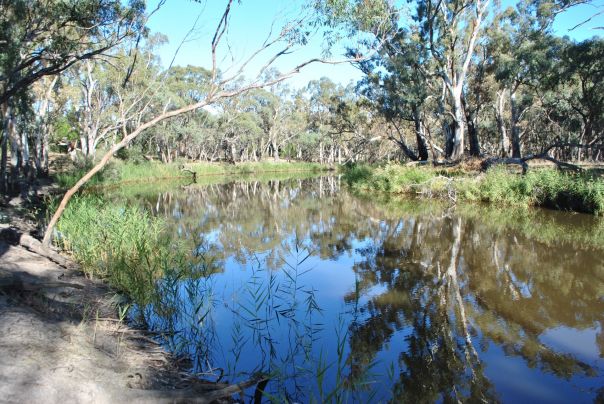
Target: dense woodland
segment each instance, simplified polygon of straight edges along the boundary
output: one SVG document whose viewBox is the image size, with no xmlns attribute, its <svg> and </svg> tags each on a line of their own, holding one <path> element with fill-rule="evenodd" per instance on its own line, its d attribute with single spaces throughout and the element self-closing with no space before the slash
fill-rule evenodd
<svg viewBox="0 0 604 404">
<path fill-rule="evenodd" d="M 466 156 L 491 156 L 521 158 L 543 155 L 566 161 L 603 161 L 604 140 L 604 40 L 596 36 L 581 43 L 553 34 L 553 20 L 578 3 L 573 0 L 525 0 L 508 9 L 490 0 L 417 0 L 405 5 L 386 0 L 356 1 L 312 0 L 303 5 L 305 17 L 293 22 L 276 21 L 284 27 L 259 50 L 273 52 L 256 77 L 246 77 L 246 58 L 239 69 L 224 74 L 215 59 L 228 31 L 229 13 L 237 13 L 237 2 L 225 0 L 225 11 L 211 42 L 213 66 L 173 66 L 157 57 L 157 49 L 168 39 L 160 33 L 150 32 L 146 26 L 155 9 L 147 9 L 143 1 L 95 0 L 0 0 L 0 74 L 1 140 L 0 186 L 4 192 L 19 189 L 21 183 L 49 173 L 49 150 L 71 151 L 75 159 L 83 164 L 114 157 L 138 160 L 176 160 L 244 162 L 264 159 L 301 160 L 333 164 L 360 161 L 458 160 Z M 301 60 L 291 71 L 279 72 L 273 66 L 276 59 L 306 45 L 307 35 L 319 32 L 327 43 L 342 42 L 349 48 L 344 60 L 357 66 L 365 75 L 361 81 L 344 86 L 325 78 L 309 82 L 303 89 L 289 87 L 286 80 L 311 63 L 332 63 L 326 59 Z"/>
</svg>

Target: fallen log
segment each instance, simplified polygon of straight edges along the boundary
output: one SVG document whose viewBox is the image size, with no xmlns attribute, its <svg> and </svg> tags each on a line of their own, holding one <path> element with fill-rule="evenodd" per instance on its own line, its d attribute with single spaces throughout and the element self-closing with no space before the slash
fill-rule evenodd
<svg viewBox="0 0 604 404">
<path fill-rule="evenodd" d="M 560 161 L 550 156 L 546 153 L 542 153 L 540 154 L 535 154 L 520 158 L 505 158 L 493 157 L 485 159 L 481 164 L 481 169 L 485 171 L 496 165 L 518 165 L 522 167 L 522 173 L 525 175 L 529 168 L 528 161 L 541 159 L 554 163 L 558 169 L 567 169 L 579 172 L 583 170 L 581 167 L 567 162 Z"/>
<path fill-rule="evenodd" d="M 73 262 L 59 254 L 59 253 L 43 246 L 41 242 L 30 235 L 22 233 L 15 228 L 5 227 L 0 230 L 0 240 L 5 240 L 8 244 L 21 246 L 27 250 L 43 257 L 47 258 L 63 268 L 71 269 L 76 265 Z"/>
</svg>

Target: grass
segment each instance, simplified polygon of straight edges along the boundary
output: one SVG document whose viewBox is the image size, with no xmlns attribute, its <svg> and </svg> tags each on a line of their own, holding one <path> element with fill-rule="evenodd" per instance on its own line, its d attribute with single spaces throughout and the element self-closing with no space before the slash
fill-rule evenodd
<svg viewBox="0 0 604 404">
<path fill-rule="evenodd" d="M 462 201 L 486 202 L 499 205 L 524 207 L 535 206 L 542 206 L 554 209 L 604 215 L 604 180 L 588 174 L 567 173 L 552 169 L 532 169 L 525 176 L 511 172 L 502 167 L 495 167 L 482 174 L 472 174 L 461 170 L 411 166 L 388 165 L 383 167 L 353 166 L 343 168 L 344 179 L 354 189 L 365 192 L 378 191 L 393 194 L 410 194 L 422 197 L 451 199 L 457 202 Z"/>
<path fill-rule="evenodd" d="M 243 163 L 234 165 L 223 163 L 198 163 L 178 162 L 167 164 L 156 162 L 131 162 L 119 160 L 115 160 L 89 181 L 88 187 L 93 186 L 117 184 L 124 182 L 149 182 L 171 178 L 191 178 L 191 173 L 181 168 L 195 172 L 197 177 L 225 175 L 243 175 L 273 172 L 319 172 L 328 170 L 327 166 L 316 163 L 302 162 L 281 162 L 267 161 Z M 56 174 L 55 179 L 60 186 L 67 188 L 73 186 L 92 166 L 77 168 L 73 170 Z"/>
<path fill-rule="evenodd" d="M 125 294 L 138 304 L 148 304 L 154 299 L 157 280 L 169 273 L 191 268 L 184 248 L 175 241 L 170 240 L 163 235 L 163 222 L 158 218 L 152 217 L 149 213 L 138 207 L 118 204 L 110 204 L 101 198 L 94 196 L 75 197 L 65 211 L 58 224 L 55 242 L 59 247 L 68 252 L 81 264 L 83 270 L 88 277 L 104 279 L 114 288 Z"/>
</svg>

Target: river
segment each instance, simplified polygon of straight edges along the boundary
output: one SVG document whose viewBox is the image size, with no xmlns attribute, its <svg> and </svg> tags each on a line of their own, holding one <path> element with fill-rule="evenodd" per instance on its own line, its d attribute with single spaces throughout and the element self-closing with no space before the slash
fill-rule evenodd
<svg viewBox="0 0 604 404">
<path fill-rule="evenodd" d="M 353 196 L 337 176 L 284 178 L 271 180 L 223 179 L 204 184 L 152 187 L 130 191 L 127 197 L 142 204 L 166 221 L 168 235 L 182 241 L 192 252 L 193 276 L 172 275 L 161 281 L 157 303 L 135 309 L 131 317 L 164 334 L 163 343 L 176 354 L 189 358 L 191 370 L 213 380 L 241 381 L 259 372 L 270 376 L 264 398 L 278 401 L 405 402 L 459 401 L 550 402 L 592 402 L 604 399 L 604 223 L 593 216 L 543 210 L 514 210 L 476 205 L 456 207 L 434 201 L 386 200 L 378 195 Z"/>
</svg>

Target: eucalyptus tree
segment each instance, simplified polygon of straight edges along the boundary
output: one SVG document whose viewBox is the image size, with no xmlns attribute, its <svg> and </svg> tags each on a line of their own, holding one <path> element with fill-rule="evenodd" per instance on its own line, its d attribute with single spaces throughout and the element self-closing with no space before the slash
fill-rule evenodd
<svg viewBox="0 0 604 404">
<path fill-rule="evenodd" d="M 261 120 L 261 127 L 264 132 L 259 144 L 260 153 L 263 158 L 268 150 L 276 162 L 281 159 L 280 152 L 285 152 L 284 147 L 290 143 L 294 143 L 295 138 L 299 135 L 303 125 L 300 125 L 300 115 L 296 112 L 291 89 L 283 83 L 278 83 L 265 90 L 259 90 L 250 95 L 254 96 L 258 108 L 256 112 Z M 278 71 L 267 72 L 269 76 L 279 75 Z M 291 156 L 291 150 L 287 150 L 288 156 Z"/>
<path fill-rule="evenodd" d="M 559 117 L 560 124 L 568 128 L 566 136 L 562 135 L 561 140 L 571 145 L 575 144 L 576 153 L 569 156 L 579 160 L 586 155 L 596 159 L 601 156 L 604 145 L 604 40 L 600 38 L 594 38 L 578 43 L 570 43 L 566 45 L 561 53 L 561 69 L 557 70 L 553 78 L 556 89 L 556 94 L 565 101 L 570 110 L 567 117 Z"/>
<path fill-rule="evenodd" d="M 318 160 L 321 164 L 326 161 L 330 163 L 334 162 L 338 147 L 337 131 L 333 131 L 332 118 L 334 112 L 338 105 L 339 99 L 344 96 L 344 88 L 325 77 L 309 82 L 306 89 L 309 99 L 309 104 L 308 117 L 309 129 L 317 135 L 319 140 Z M 328 149 L 329 155 L 325 156 Z"/>
<path fill-rule="evenodd" d="M 115 153 L 127 146 L 143 132 L 168 119 L 215 104 L 221 100 L 227 99 L 255 89 L 269 87 L 287 79 L 298 73 L 305 67 L 314 63 L 323 63 L 330 64 L 357 61 L 367 57 L 363 55 L 355 55 L 342 60 L 335 60 L 325 57 L 312 57 L 301 61 L 273 78 L 264 78 L 263 73 L 270 69 L 281 56 L 290 54 L 308 44 L 309 38 L 322 29 L 322 23 L 330 19 L 314 1 L 308 7 L 304 7 L 290 19 L 286 19 L 281 30 L 271 30 L 265 41 L 236 67 L 232 69 L 222 69 L 228 72 L 222 76 L 217 62 L 224 54 L 223 45 L 229 33 L 230 16 L 234 6 L 234 0 L 227 0 L 224 11 L 220 17 L 210 43 L 210 79 L 201 99 L 181 107 L 171 107 L 170 103 L 166 103 L 161 113 L 140 120 L 138 125 L 124 130 L 123 137 L 106 152 L 95 166 L 89 171 L 69 190 L 65 194 L 49 223 L 43 241 L 44 246 L 49 246 L 54 227 L 73 195 L 90 179 L 105 166 Z M 258 73 L 249 81 L 241 81 L 244 71 L 252 62 L 261 64 Z M 226 53 L 231 52 L 227 46 Z"/>
<path fill-rule="evenodd" d="M 34 161 L 37 172 L 37 175 L 47 175 L 49 170 L 49 142 L 52 123 L 59 111 L 60 107 L 57 103 L 56 98 L 56 89 L 59 79 L 59 75 L 42 78 L 34 84 L 32 91 L 37 102 L 34 107 L 35 113 L 35 118 L 33 127 L 34 147 Z"/>
<path fill-rule="evenodd" d="M 446 142 L 445 149 L 447 157 L 455 160 L 461 158 L 464 152 L 466 124 L 462 99 L 464 89 L 467 82 L 477 43 L 483 37 L 486 19 L 490 5 L 490 0 L 447 0 L 443 1 L 421 0 L 417 2 L 417 9 L 414 17 L 419 26 L 419 32 L 421 39 L 430 53 L 436 65 L 436 73 L 442 79 L 444 93 L 448 94 L 448 99 L 444 99 L 443 114 L 448 114 L 453 119 L 449 122 L 443 121 L 443 129 Z M 450 110 L 446 111 L 447 105 Z"/>
<path fill-rule="evenodd" d="M 542 86 L 543 79 L 551 69 L 556 57 L 554 38 L 539 28 L 530 23 L 530 17 L 523 8 L 515 9 L 509 8 L 496 19 L 489 34 L 489 43 L 487 47 L 491 63 L 487 68 L 492 71 L 497 82 L 495 100 L 495 113 L 502 144 L 502 154 L 506 156 L 510 155 L 515 158 L 521 158 L 521 140 L 523 136 L 522 120 L 530 116 L 529 109 L 537 107 L 538 94 L 534 91 Z"/>
<path fill-rule="evenodd" d="M 418 38 L 407 30 L 402 28 L 381 48 L 380 56 L 359 65 L 366 75 L 361 84 L 362 90 L 365 96 L 374 107 L 394 129 L 394 134 L 391 130 L 387 137 L 399 146 L 407 158 L 415 161 L 420 160 L 425 161 L 429 157 L 426 108 L 430 98 L 434 98 L 434 84 L 430 77 L 430 61 L 425 48 L 418 42 Z M 410 147 L 408 139 L 408 132 L 413 132 L 416 148 Z M 436 145 L 431 149 L 441 150 Z"/>
<path fill-rule="evenodd" d="M 164 71 L 157 72 L 161 82 L 156 85 L 152 91 L 153 98 L 147 116 L 159 114 L 168 107 L 182 107 L 192 102 L 197 102 L 203 98 L 207 91 L 211 73 L 206 69 L 202 67 L 187 65 L 189 66 L 174 66 Z M 201 135 L 207 133 L 204 129 L 209 116 L 203 109 L 190 114 L 178 116 L 171 120 L 162 122 L 159 126 L 151 128 L 146 135 L 152 144 L 149 151 L 153 154 L 157 153 L 162 161 L 169 162 L 180 156 L 186 156 L 193 157 L 193 151 L 189 148 L 200 149 L 197 155 L 201 154 L 201 148 L 196 147 L 202 139 Z"/>
<path fill-rule="evenodd" d="M 34 132 L 33 147 L 36 172 L 42 174 L 47 171 L 47 140 L 44 133 L 48 127 L 48 112 L 51 107 L 50 99 L 57 80 L 54 76 L 83 60 L 90 60 L 104 54 L 126 39 L 144 33 L 145 15 L 145 2 L 134 0 L 128 3 L 116 0 L 80 0 L 69 2 L 46 0 L 1 0 L 0 5 L 0 42 L 2 49 L 0 56 L 0 109 L 2 113 L 2 133 L 0 167 L 0 190 L 7 191 L 9 187 L 7 162 L 9 145 L 11 149 L 11 178 L 13 183 L 25 169 L 29 173 L 30 132 Z M 40 81 L 45 90 L 36 89 L 32 86 Z M 26 115 L 36 122 L 20 122 Z M 35 110 L 34 118 L 28 115 L 29 110 Z M 42 96 L 39 100 L 33 99 L 34 95 Z"/>
<path fill-rule="evenodd" d="M 86 60 L 65 71 L 62 78 L 63 86 L 62 91 L 67 92 L 68 101 L 65 105 L 65 113 L 71 115 L 75 120 L 74 125 L 79 131 L 79 149 L 86 160 L 93 160 L 100 142 L 104 142 L 107 146 L 111 145 L 118 136 L 118 132 L 136 124 L 150 107 L 149 103 L 154 93 L 156 94 L 162 85 L 160 81 L 161 76 L 160 61 L 154 52 L 157 46 L 162 44 L 166 40 L 160 35 L 153 35 L 143 39 L 136 39 L 135 42 L 127 41 L 107 53 L 107 60 L 90 61 Z M 150 90 L 151 83 L 155 83 L 155 87 Z M 136 64 L 140 64 L 139 68 L 134 68 Z"/>
</svg>

